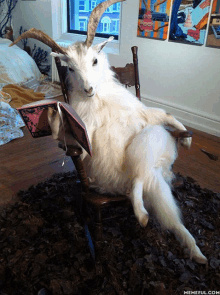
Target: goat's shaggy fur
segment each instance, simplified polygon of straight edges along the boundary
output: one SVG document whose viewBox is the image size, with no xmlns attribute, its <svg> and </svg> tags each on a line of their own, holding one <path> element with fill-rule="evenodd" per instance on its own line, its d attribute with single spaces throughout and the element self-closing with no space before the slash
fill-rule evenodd
<svg viewBox="0 0 220 295">
<path fill-rule="evenodd" d="M 71 69 L 69 73 L 69 81 L 72 86 L 70 94 L 71 104 L 85 124 L 92 147 L 92 158 L 84 150 L 83 159 L 87 174 L 93 181 L 92 185 L 98 187 L 100 192 L 119 194 L 124 194 L 129 190 L 129 196 L 133 206 L 135 215 L 141 226 L 147 226 L 149 216 L 147 210 L 152 210 L 163 227 L 172 231 L 188 252 L 190 256 L 200 263 L 206 263 L 206 259 L 197 247 L 194 239 L 181 222 L 179 210 L 172 195 L 170 187 L 172 176 L 171 167 L 177 157 L 176 140 L 165 130 L 164 125 L 170 125 L 179 130 L 186 130 L 184 126 L 172 116 L 161 109 L 148 108 L 116 80 L 111 70 L 106 56 L 101 50 L 106 42 L 89 48 L 82 43 L 78 42 L 69 47 L 66 55 L 52 53 L 53 56 L 59 56 L 62 60 L 66 61 Z M 58 112 L 54 117 L 49 115 L 49 120 L 53 133 L 53 137 L 62 141 L 64 135 Z M 186 138 L 181 141 L 183 146 L 189 148 L 191 144 L 191 138 Z M 67 144 L 75 144 L 74 140 L 66 131 Z"/>
</svg>

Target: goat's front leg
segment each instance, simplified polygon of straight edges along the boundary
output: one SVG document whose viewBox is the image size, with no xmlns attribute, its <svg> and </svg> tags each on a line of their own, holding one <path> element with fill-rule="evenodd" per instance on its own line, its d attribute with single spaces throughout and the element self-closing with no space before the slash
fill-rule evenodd
<svg viewBox="0 0 220 295">
<path fill-rule="evenodd" d="M 170 126 L 178 130 L 183 130 L 183 131 L 187 130 L 183 124 L 181 123 L 170 114 L 165 112 L 163 109 L 155 108 L 149 108 L 145 111 L 146 115 L 146 118 L 149 124 L 152 125 L 165 125 Z M 186 137 L 188 138 L 181 138 L 180 141 L 181 145 L 189 149 L 191 145 L 192 139 L 191 137 Z"/>
<path fill-rule="evenodd" d="M 130 194 L 129 193 L 129 197 L 132 203 L 134 212 L 137 219 L 141 226 L 144 227 L 147 225 L 149 219 L 149 215 L 145 208 L 144 209 L 143 196 L 143 181 L 139 180 L 140 179 L 135 179 L 133 182 Z"/>
</svg>

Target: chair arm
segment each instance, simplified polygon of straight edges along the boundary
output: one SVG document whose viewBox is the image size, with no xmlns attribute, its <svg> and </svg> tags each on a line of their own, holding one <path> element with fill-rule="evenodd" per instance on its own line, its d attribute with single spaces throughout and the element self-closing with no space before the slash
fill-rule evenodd
<svg viewBox="0 0 220 295">
<path fill-rule="evenodd" d="M 181 130 L 175 129 L 169 126 L 164 126 L 165 128 L 173 137 L 178 138 L 183 138 L 192 137 L 193 133 L 192 131 L 185 130 Z"/>
</svg>

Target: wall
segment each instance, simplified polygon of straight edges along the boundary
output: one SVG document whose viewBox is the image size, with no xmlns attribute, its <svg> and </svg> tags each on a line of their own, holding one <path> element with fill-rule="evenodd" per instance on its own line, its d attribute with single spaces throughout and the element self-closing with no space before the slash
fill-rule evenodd
<svg viewBox="0 0 220 295">
<path fill-rule="evenodd" d="M 142 98 L 147 105 L 153 107 L 161 107 L 174 114 L 186 125 L 220 136 L 220 77 L 219 73 L 220 63 L 220 49 L 209 48 L 204 46 L 196 46 L 137 37 L 137 27 L 139 0 L 127 1 L 123 3 L 121 32 L 120 55 L 109 55 L 110 63 L 115 66 L 123 65 L 131 59 L 131 54 L 130 47 L 134 45 L 138 46 L 139 67 L 141 91 Z"/>
<path fill-rule="evenodd" d="M 111 65 L 118 66 L 122 66 L 126 63 L 131 61 L 131 52 L 130 47 L 134 45 L 138 45 L 139 67 L 142 99 L 145 104 L 151 107 L 161 107 L 172 113 L 185 124 L 215 135 L 220 136 L 220 83 L 219 79 L 220 57 L 220 49 L 215 49 L 202 46 L 197 46 L 180 44 L 169 42 L 137 37 L 137 27 L 139 0 L 128 0 L 123 3 L 122 14 L 121 34 L 120 51 L 119 55 L 108 54 Z M 53 8 L 56 0 L 39 0 L 35 1 L 20 1 L 17 6 L 14 19 L 19 29 L 21 25 L 27 29 L 34 27 L 42 30 L 55 38 L 56 33 L 52 32 L 52 18 L 56 18 L 59 13 L 55 8 L 52 15 L 51 4 Z"/>
<path fill-rule="evenodd" d="M 14 35 L 16 39 L 19 35 L 19 31 L 21 26 L 26 30 L 30 29 L 34 27 L 35 28 L 43 31 L 50 36 L 52 36 L 52 19 L 51 4 L 51 0 L 47 0 L 25 1 L 19 0 L 16 6 L 13 16 L 13 21 Z M 28 39 L 28 44 L 32 49 L 35 43 L 39 47 L 40 47 L 46 51 L 50 52 L 49 48 L 41 42 L 33 39 Z M 51 57 L 49 54 L 48 59 L 48 63 L 51 63 Z M 19 41 L 18 46 L 22 48 L 23 44 Z"/>
</svg>

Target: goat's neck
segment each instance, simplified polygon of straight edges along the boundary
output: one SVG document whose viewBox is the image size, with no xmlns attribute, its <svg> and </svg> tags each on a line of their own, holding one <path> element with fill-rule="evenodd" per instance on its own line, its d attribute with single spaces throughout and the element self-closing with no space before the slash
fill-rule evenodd
<svg viewBox="0 0 220 295">
<path fill-rule="evenodd" d="M 71 97 L 71 105 L 75 110 L 87 126 L 95 126 L 97 127 L 102 125 L 103 118 L 98 115 L 99 113 L 100 115 L 99 110 L 104 107 L 105 103 L 97 94 L 91 98 L 82 96 L 82 93 L 76 92 L 73 91 Z M 106 113 L 107 109 L 105 112 L 106 116 L 107 115 Z"/>
</svg>

